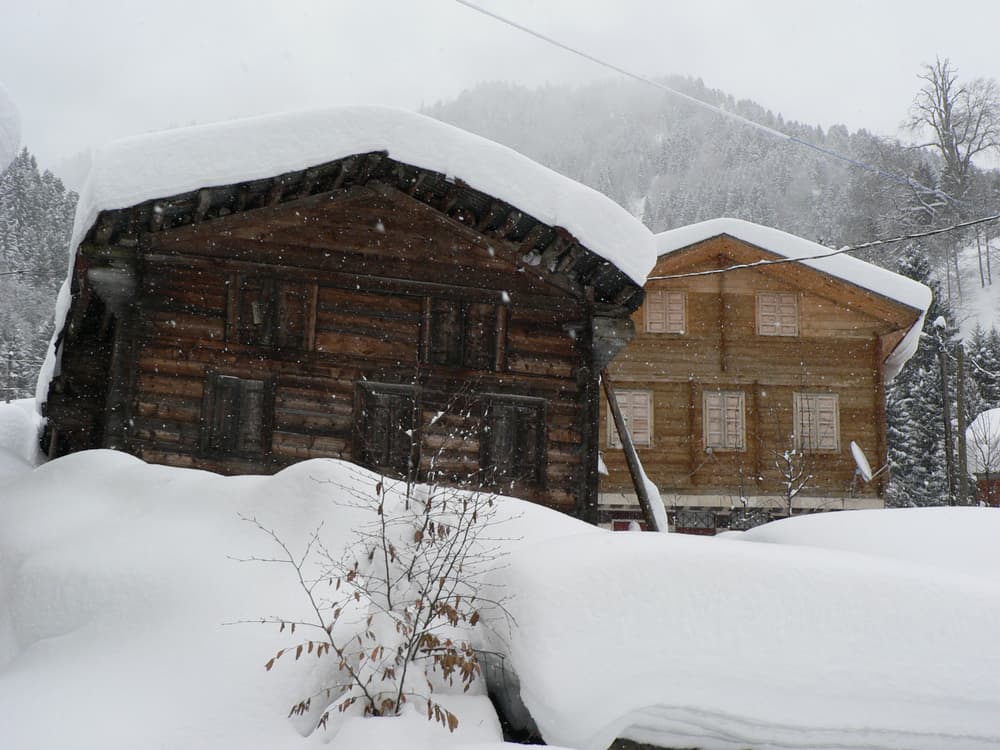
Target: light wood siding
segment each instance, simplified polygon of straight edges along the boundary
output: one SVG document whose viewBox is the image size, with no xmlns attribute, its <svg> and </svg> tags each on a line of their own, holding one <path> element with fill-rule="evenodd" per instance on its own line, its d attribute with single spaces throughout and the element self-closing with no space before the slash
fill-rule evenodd
<svg viewBox="0 0 1000 750">
<path fill-rule="evenodd" d="M 667 501 L 699 494 L 725 495 L 782 493 L 781 478 L 774 459 L 795 446 L 796 394 L 835 395 L 836 445 L 811 452 L 811 494 L 843 497 L 851 491 L 855 465 L 845 446 L 855 440 L 875 463 L 885 464 L 885 421 L 881 363 L 888 351 L 885 342 L 914 321 L 916 314 L 808 269 L 784 265 L 763 269 L 747 269 L 723 274 L 649 282 L 646 293 L 653 298 L 658 291 L 677 291 L 685 296 L 686 330 L 682 337 L 647 332 L 644 308 L 634 316 L 637 335 L 608 368 L 615 390 L 648 390 L 656 419 L 654 445 L 637 449 L 649 478 L 657 484 Z M 734 263 L 749 263 L 764 256 L 759 250 L 724 236 L 661 259 L 651 276 L 714 269 Z M 741 393 L 743 397 L 743 450 L 706 450 L 705 393 Z M 795 336 L 760 335 L 757 328 L 758 300 L 761 293 L 795 298 L 797 312 Z M 631 492 L 631 481 L 620 450 L 603 453 L 610 474 L 602 479 L 602 492 Z M 854 487 L 857 496 L 875 496 L 878 484 Z M 607 430 L 607 410 L 602 406 L 602 419 Z"/>
</svg>

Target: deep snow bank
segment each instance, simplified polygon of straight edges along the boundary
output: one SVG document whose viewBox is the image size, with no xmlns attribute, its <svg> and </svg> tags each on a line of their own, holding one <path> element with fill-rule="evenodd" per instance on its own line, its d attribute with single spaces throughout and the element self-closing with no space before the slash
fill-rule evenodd
<svg viewBox="0 0 1000 750">
<path fill-rule="evenodd" d="M 522 697 L 549 742 L 585 750 L 604 748 L 616 735 L 678 748 L 835 748 L 978 749 L 1000 747 L 1000 651 L 991 625 L 1000 618 L 1000 583 L 975 571 L 995 563 L 993 516 L 932 510 L 845 513 L 785 522 L 744 535 L 745 541 L 637 533 L 612 534 L 523 502 L 503 500 L 507 560 L 494 579 L 514 596 L 509 605 L 517 623 L 501 648 L 520 677 Z M 334 736 L 321 731 L 303 738 L 301 725 L 284 719 L 289 707 L 329 679 L 329 665 L 313 660 L 282 662 L 269 674 L 262 664 L 289 640 L 270 627 L 223 622 L 302 613 L 304 605 L 285 568 L 231 559 L 273 554 L 270 540 L 238 516 L 255 516 L 295 546 L 324 521 L 323 538 L 331 550 L 343 545 L 369 513 L 337 502 L 338 493 L 375 483 L 374 475 L 334 460 L 306 461 L 271 477 L 220 477 L 210 473 L 150 466 L 122 453 L 95 451 L 66 456 L 0 487 L 0 746 L 48 750 L 131 750 L 136 747 L 282 750 L 323 744 L 408 750 L 483 743 L 481 750 L 501 746 L 495 718 L 481 694 L 448 699 L 461 722 L 454 736 L 414 714 L 398 720 L 351 720 Z M 950 541 L 934 553 L 931 536 Z M 944 553 L 966 548 L 965 561 Z"/>
<path fill-rule="evenodd" d="M 147 465 L 132 457 L 108 450 L 67 455 L 0 488 L 0 747 L 53 750 L 132 750 L 137 747 L 277 750 L 328 743 L 332 734 L 321 730 L 304 739 L 286 716 L 290 707 L 330 679 L 332 660 L 283 661 L 269 673 L 263 663 L 290 640 L 271 626 L 224 623 L 270 616 L 306 616 L 305 606 L 288 566 L 238 562 L 232 558 L 272 557 L 276 550 L 266 536 L 239 516 L 254 516 L 299 549 L 321 521 L 325 543 L 335 551 L 370 513 L 337 502 L 348 489 L 374 485 L 374 475 L 331 459 L 301 463 L 273 477 L 220 477 L 209 473 Z M 334 747 L 357 747 L 357 736 L 370 732 L 371 746 L 389 746 L 401 732 L 410 739 L 399 747 L 430 748 L 459 743 L 500 743 L 499 726 L 485 696 L 474 695 L 440 699 L 460 716 L 455 735 L 412 715 L 399 723 L 348 724 L 333 740 Z M 537 507 L 526 511 L 555 516 Z"/>
<path fill-rule="evenodd" d="M 511 606 L 518 623 L 510 647 L 512 665 L 520 677 L 521 695 L 547 740 L 589 750 L 603 749 L 616 735 L 669 747 L 698 747 L 704 750 L 748 748 L 899 748 L 932 750 L 1000 747 L 1000 648 L 989 624 L 1000 618 L 1000 586 L 930 566 L 837 551 L 771 544 L 740 543 L 681 535 L 607 534 L 523 545 L 513 553 L 504 581 L 518 595 Z M 936 518 L 939 536 L 954 534 L 947 517 Z M 976 536 L 969 544 L 995 543 Z"/>
</svg>

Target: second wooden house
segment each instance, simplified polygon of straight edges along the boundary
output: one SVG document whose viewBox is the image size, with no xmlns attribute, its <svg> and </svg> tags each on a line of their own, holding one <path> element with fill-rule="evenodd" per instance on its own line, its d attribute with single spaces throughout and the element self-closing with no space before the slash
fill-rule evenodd
<svg viewBox="0 0 1000 750">
<path fill-rule="evenodd" d="M 876 473 L 886 462 L 885 386 L 915 350 L 931 291 L 921 284 L 846 255 L 811 259 L 832 252 L 827 248 L 777 230 L 733 219 L 718 219 L 658 234 L 658 261 L 647 282 L 645 303 L 633 316 L 638 335 L 609 367 L 611 381 L 647 475 L 657 486 L 676 529 L 713 534 L 717 528 L 743 528 L 779 516 L 812 511 L 883 506 L 884 470 L 868 483 L 858 467 L 868 462 Z M 601 518 L 605 524 L 624 526 L 639 514 L 618 437 L 604 417 L 600 442 L 609 474 L 602 479 Z"/>
<path fill-rule="evenodd" d="M 419 115 L 371 107 L 303 113 L 180 130 L 128 140 L 99 154 L 78 210 L 71 278 L 60 299 L 56 345 L 40 389 L 48 424 L 44 442 L 50 456 L 99 447 L 121 449 L 153 462 L 231 473 L 269 473 L 298 460 L 319 457 L 344 458 L 390 475 L 500 490 L 596 521 L 598 450 L 598 372 L 632 336 L 631 316 L 643 298 L 642 282 L 655 257 L 651 233 L 607 198 L 493 143 Z"/>
</svg>

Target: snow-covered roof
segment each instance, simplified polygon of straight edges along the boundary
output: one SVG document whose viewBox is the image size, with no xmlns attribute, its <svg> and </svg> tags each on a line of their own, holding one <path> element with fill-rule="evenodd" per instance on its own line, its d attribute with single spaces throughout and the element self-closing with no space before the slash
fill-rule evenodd
<svg viewBox="0 0 1000 750">
<path fill-rule="evenodd" d="M 4 170 L 10 163 L 16 154 L 20 141 L 20 124 L 17 111 L 6 89 L 0 83 L 0 171 Z"/>
<path fill-rule="evenodd" d="M 511 149 L 423 115 L 396 109 L 369 106 L 331 108 L 265 116 L 166 131 L 127 138 L 98 150 L 79 199 L 70 246 L 70 275 L 76 250 L 102 211 L 122 208 L 203 188 L 273 177 L 358 154 L 385 150 L 393 160 L 460 179 L 470 187 L 506 202 L 543 223 L 568 229 L 585 248 L 610 262 L 640 286 L 655 263 L 656 252 L 652 233 L 637 219 L 605 195 L 541 165 Z M 57 365 L 57 355 L 51 346 L 37 382 L 38 403 L 43 403 Z M 55 337 L 61 332 L 70 305 L 69 282 L 60 289 L 55 315 Z"/>
<path fill-rule="evenodd" d="M 439 172 L 512 205 L 544 223 L 567 229 L 589 250 L 607 259 L 641 286 L 656 260 L 652 234 L 640 221 L 603 194 L 559 174 L 506 147 L 431 118 L 411 112 L 381 107 L 341 107 L 251 118 L 173 130 L 125 139 L 97 152 L 88 180 L 80 197 L 74 231 L 74 248 L 102 210 L 120 208 L 201 188 L 271 177 L 357 154 L 384 150 L 396 161 Z"/>
<path fill-rule="evenodd" d="M 802 264 L 918 311 L 919 317 L 885 362 L 885 378 L 888 383 L 916 351 L 925 314 L 932 300 L 931 290 L 921 283 L 846 254 L 820 258 L 812 257 L 832 252 L 831 248 L 777 229 L 733 218 L 718 218 L 670 230 L 656 235 L 657 255 L 661 257 L 714 237 L 726 235 L 785 258 L 802 259 Z"/>
</svg>

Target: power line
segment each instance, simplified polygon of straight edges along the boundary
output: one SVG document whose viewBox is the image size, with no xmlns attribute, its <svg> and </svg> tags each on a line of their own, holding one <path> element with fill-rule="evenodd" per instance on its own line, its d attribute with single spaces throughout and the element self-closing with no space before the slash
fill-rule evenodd
<svg viewBox="0 0 1000 750">
<path fill-rule="evenodd" d="M 810 142 L 796 136 L 785 133 L 704 101 L 645 76 L 638 74 L 545 35 L 535 30 L 479 6 L 467 0 L 455 0 L 455 2 L 550 44 L 613 71 L 681 98 L 695 105 L 724 116 L 777 138 L 791 142 L 906 186 L 919 192 L 936 196 L 957 204 L 965 204 L 963 200 L 954 197 L 938 189 L 931 188 L 909 177 L 884 170 L 828 148 Z"/>
<path fill-rule="evenodd" d="M 922 238 L 962 229 L 981 224 L 1000 220 L 1000 213 L 989 216 L 958 223 L 945 227 L 895 237 L 876 240 L 809 256 L 794 258 L 764 259 L 748 263 L 729 266 L 725 268 L 648 277 L 647 281 L 675 279 L 714 275 L 738 270 L 758 268 L 767 266 L 823 259 L 860 250 Z"/>
</svg>

